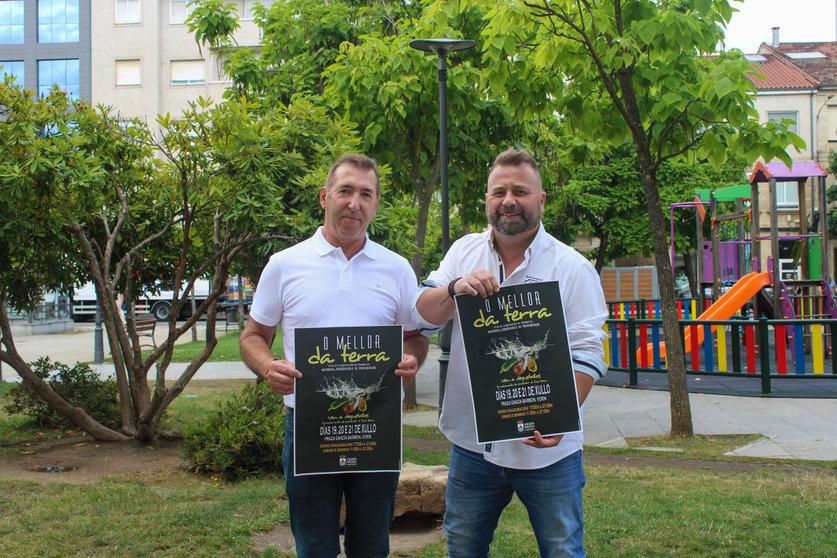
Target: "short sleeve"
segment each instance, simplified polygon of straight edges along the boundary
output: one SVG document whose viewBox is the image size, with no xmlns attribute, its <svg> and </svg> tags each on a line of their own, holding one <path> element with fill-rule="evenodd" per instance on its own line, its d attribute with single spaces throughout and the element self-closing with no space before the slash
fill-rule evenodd
<svg viewBox="0 0 837 558">
<path fill-rule="evenodd" d="M 279 325 L 283 315 L 282 274 L 280 253 L 272 256 L 263 270 L 255 291 L 250 311 L 250 317 L 260 324 L 271 327 Z"/>
</svg>

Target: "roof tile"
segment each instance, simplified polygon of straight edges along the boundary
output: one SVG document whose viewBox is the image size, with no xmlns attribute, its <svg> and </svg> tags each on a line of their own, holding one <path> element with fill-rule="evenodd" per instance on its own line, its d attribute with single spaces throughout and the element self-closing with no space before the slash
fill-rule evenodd
<svg viewBox="0 0 837 558">
<path fill-rule="evenodd" d="M 784 54 L 802 52 L 819 52 L 825 55 L 825 58 L 795 59 L 793 61 L 797 66 L 820 82 L 825 83 L 837 83 L 837 42 L 811 42 L 809 43 L 780 43 L 776 50 Z"/>
</svg>

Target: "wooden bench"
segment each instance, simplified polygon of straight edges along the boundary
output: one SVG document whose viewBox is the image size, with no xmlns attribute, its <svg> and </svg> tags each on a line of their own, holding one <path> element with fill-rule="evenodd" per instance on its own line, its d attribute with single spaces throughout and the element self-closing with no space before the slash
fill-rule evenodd
<svg viewBox="0 0 837 558">
<path fill-rule="evenodd" d="M 156 317 L 149 313 L 147 314 L 139 314 L 135 316 L 135 324 L 138 337 L 150 337 L 153 348 L 157 348 L 154 336 L 157 323 Z"/>
</svg>

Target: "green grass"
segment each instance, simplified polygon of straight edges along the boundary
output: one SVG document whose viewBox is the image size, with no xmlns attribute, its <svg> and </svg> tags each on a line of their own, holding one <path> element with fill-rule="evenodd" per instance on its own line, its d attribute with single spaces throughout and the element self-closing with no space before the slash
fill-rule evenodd
<svg viewBox="0 0 837 558">
<path fill-rule="evenodd" d="M 281 479 L 260 479 L 229 486 L 211 478 L 178 473 L 129 479 L 112 478 L 92 485 L 46 484 L 0 480 L 0 490 L 4 495 L 0 507 L 0 555 L 8 557 L 42 556 L 47 557 L 78 556 L 153 556 L 220 557 L 254 556 L 250 541 L 257 531 L 269 529 L 288 518 Z"/>
<path fill-rule="evenodd" d="M 702 471 L 684 471 L 662 468 L 590 467 L 587 472 L 588 485 L 585 491 L 586 545 L 589 556 L 640 557 L 685 556 L 751 557 L 764 556 L 789 557 L 823 556 L 834 549 L 833 535 L 837 526 L 837 476 L 826 474 L 802 474 L 762 470 L 746 473 L 713 473 Z"/>
<path fill-rule="evenodd" d="M 402 455 L 403 461 L 420 465 L 441 465 L 448 466 L 450 459 L 450 451 L 424 450 L 417 449 L 408 445 L 404 445 Z"/>
<path fill-rule="evenodd" d="M 702 435 L 698 434 L 691 438 L 674 438 L 670 436 L 640 437 L 632 437 L 626 438 L 628 448 L 635 451 L 630 453 L 639 453 L 682 458 L 707 459 L 725 459 L 725 453 L 749 444 L 764 437 L 758 434 Z M 668 448 L 678 450 L 673 452 L 661 452 L 642 448 Z"/>
<path fill-rule="evenodd" d="M 216 347 L 207 362 L 236 362 L 241 361 L 239 346 L 240 332 L 236 329 L 224 334 L 218 334 Z M 176 343 L 173 353 L 172 362 L 191 362 L 202 352 L 205 346 L 205 340 L 201 340 L 194 342 Z M 273 344 L 272 349 L 275 356 L 283 358 L 284 353 L 281 335 L 281 330 L 277 329 L 276 337 Z M 186 333 L 182 338 L 189 338 L 190 333 Z M 107 358 L 106 362 L 112 363 L 112 358 Z"/>
<path fill-rule="evenodd" d="M 673 438 L 669 435 L 650 437 L 632 437 L 626 438 L 628 448 L 594 448 L 600 452 L 605 451 L 616 454 L 653 456 L 663 458 L 676 458 L 755 463 L 768 463 L 773 461 L 764 458 L 726 455 L 726 453 L 763 438 L 761 434 L 697 435 L 692 438 Z M 798 460 L 780 460 L 782 464 L 804 465 L 830 469 L 837 469 L 837 462 L 831 461 Z M 681 451 L 661 451 L 649 448 L 675 448 Z"/>
<path fill-rule="evenodd" d="M 668 467 L 662 458 L 657 466 L 640 468 L 587 465 L 584 498 L 587 555 L 597 557 L 795 557 L 824 556 L 834 547 L 833 535 L 837 528 L 837 476 L 826 470 L 795 471 L 761 468 L 746 472 L 686 471 Z M 213 477 L 168 470 L 107 479 L 89 485 L 41 484 L 0 478 L 0 557 L 44 556 L 277 557 L 285 555 L 271 548 L 260 554 L 253 546 L 254 536 L 288 520 L 281 479 L 262 478 L 231 485 Z M 192 381 L 182 396 L 172 406 L 167 420 L 172 428 L 201 422 L 215 410 L 215 402 L 228 398 L 250 380 Z M 515 498 L 502 515 L 490 555 L 507 558 L 529 558 L 538 552 L 524 507 Z M 659 453 L 633 449 L 614 451 L 729 461 L 722 453 L 751 439 L 746 436 L 699 436 L 689 441 L 660 438 L 629 439 L 631 446 L 676 446 L 684 449 L 684 453 Z M 9 386 L 0 385 L 0 440 L 22 440 L 17 419 L 4 414 L 2 403 Z M 448 451 L 420 451 L 405 445 L 404 459 L 415 463 L 447 464 Z M 425 440 L 443 439 L 437 428 L 406 426 L 404 435 Z M 445 556 L 444 541 L 424 546 L 410 555 L 431 558 Z M 760 459 L 785 465 L 794 461 Z"/>
<path fill-rule="evenodd" d="M 405 424 L 403 426 L 403 434 L 410 437 L 426 439 L 444 440 L 446 439 L 436 426 L 424 427 Z"/>
<path fill-rule="evenodd" d="M 218 342 L 208 362 L 232 362 L 241 360 L 239 345 L 240 332 L 236 330 L 217 337 Z M 189 342 L 175 345 L 172 362 L 190 362 L 202 351 L 205 344 L 202 340 L 197 342 Z M 275 338 L 272 347 L 273 353 L 276 357 L 284 358 L 284 353 L 281 332 L 277 327 Z"/>
<path fill-rule="evenodd" d="M 8 446 L 41 439 L 57 438 L 69 434 L 67 431 L 54 429 L 43 429 L 33 426 L 25 415 L 15 414 L 11 415 L 7 413 L 5 407 L 10 401 L 9 393 L 15 384 L 0 381 L 0 455 L 17 451 L 3 446 Z"/>
<path fill-rule="evenodd" d="M 833 548 L 833 534 L 837 528 L 837 478 L 832 475 L 761 471 L 754 473 L 720 473 L 653 468 L 603 467 L 592 466 L 587 469 L 587 486 L 584 492 L 587 554 L 598 557 L 795 557 L 822 556 L 825 549 Z M 288 520 L 280 479 L 257 479 L 233 485 L 180 472 L 157 472 L 129 478 L 112 478 L 90 485 L 46 484 L 0 480 L 0 555 L 12 557 L 37 556 L 260 556 L 251 546 L 254 535 Z M 537 556 L 537 549 L 524 507 L 515 499 L 502 516 L 490 555 L 512 558 Z M 445 556 L 442 542 L 429 545 L 411 555 L 430 557 Z M 266 551 L 262 556 L 280 556 L 276 551 Z"/>
<path fill-rule="evenodd" d="M 207 419 L 218 411 L 218 403 L 228 399 L 240 391 L 247 385 L 255 383 L 256 379 L 251 379 L 209 380 L 191 380 L 182 393 L 168 408 L 163 427 L 167 429 L 184 429 L 191 425 L 205 424 Z"/>
</svg>

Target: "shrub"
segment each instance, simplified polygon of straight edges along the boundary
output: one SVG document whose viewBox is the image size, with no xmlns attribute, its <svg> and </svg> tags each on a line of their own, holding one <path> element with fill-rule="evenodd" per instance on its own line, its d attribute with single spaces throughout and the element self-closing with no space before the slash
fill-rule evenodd
<svg viewBox="0 0 837 558">
<path fill-rule="evenodd" d="M 220 473 L 228 480 L 238 480 L 268 473 L 282 473 L 281 460 L 284 430 L 284 405 L 281 397 L 272 392 L 265 381 L 245 388 L 230 400 L 218 404 L 219 410 L 206 426 L 187 429 L 181 450 L 191 463 L 190 470 L 203 473 Z"/>
<path fill-rule="evenodd" d="M 82 408 L 94 419 L 103 425 L 113 429 L 119 428 L 121 423 L 117 383 L 112 377 L 102 379 L 89 365 L 78 363 L 71 367 L 59 362 L 53 362 L 47 356 L 30 363 L 34 373 L 46 381 L 55 392 L 71 405 Z M 8 395 L 11 400 L 4 408 L 9 414 L 22 414 L 30 417 L 32 423 L 39 428 L 73 428 L 72 424 L 46 404 L 28 384 L 21 382 L 10 389 Z"/>
</svg>

